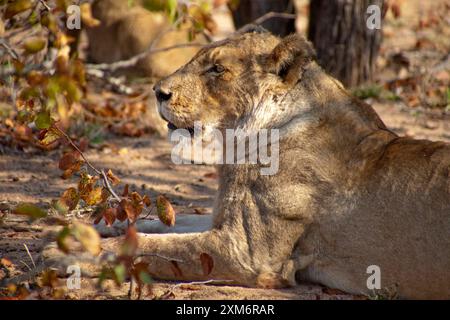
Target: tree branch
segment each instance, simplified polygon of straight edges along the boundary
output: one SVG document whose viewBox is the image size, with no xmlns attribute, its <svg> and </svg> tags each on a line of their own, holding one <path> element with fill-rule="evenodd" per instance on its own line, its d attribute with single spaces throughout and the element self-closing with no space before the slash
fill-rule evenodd
<svg viewBox="0 0 450 320">
<path fill-rule="evenodd" d="M 183 263 L 184 262 L 183 260 L 171 257 L 169 257 L 154 253 L 147 253 L 143 254 L 140 254 L 136 256 L 136 258 L 145 257 L 155 257 L 163 259 L 169 261 L 169 262 L 172 261 Z"/>
<path fill-rule="evenodd" d="M 254 20 L 253 24 L 261 24 L 270 19 L 275 18 L 292 19 L 296 19 L 297 15 L 295 14 L 286 13 L 274 12 L 269 12 L 267 13 L 255 20 Z"/>
<path fill-rule="evenodd" d="M 62 130 L 55 124 L 54 126 L 61 135 L 63 135 L 66 140 L 75 150 L 79 152 L 81 156 L 86 163 L 96 174 L 100 175 L 102 174 L 101 171 L 100 171 L 92 165 L 79 148 L 66 133 Z"/>
<path fill-rule="evenodd" d="M 139 54 L 133 57 L 126 60 L 123 60 L 111 63 L 91 64 L 87 64 L 86 67 L 88 69 L 94 69 L 105 70 L 113 72 L 119 69 L 124 68 L 131 67 L 135 65 L 142 59 L 148 55 L 157 54 L 155 53 L 163 52 L 179 48 L 192 47 L 196 47 L 203 46 L 203 44 L 197 43 L 185 43 L 157 49 L 152 49 L 151 45 L 147 50 L 146 50 Z"/>
<path fill-rule="evenodd" d="M 97 69 L 86 69 L 86 73 L 91 76 L 98 78 L 107 82 L 111 85 L 113 90 L 119 92 L 117 93 L 129 95 L 134 93 L 133 89 L 123 84 L 123 82 L 120 78 L 108 76 L 105 73 L 105 71 Z"/>
<path fill-rule="evenodd" d="M 19 58 L 17 52 L 13 49 L 10 46 L 8 42 L 4 38 L 0 38 L 0 45 L 4 47 L 5 48 L 7 52 L 12 58 L 17 60 Z"/>
<path fill-rule="evenodd" d="M 121 198 L 117 195 L 112 187 L 109 182 L 109 180 L 107 176 L 104 171 L 105 170 L 99 170 L 91 164 L 84 154 L 68 135 L 55 124 L 54 126 L 61 135 L 63 135 L 67 142 L 78 152 L 89 167 L 97 174 L 102 177 L 103 182 L 104 180 L 104 185 L 116 201 L 120 202 Z"/>
<path fill-rule="evenodd" d="M 114 198 L 119 202 L 121 201 L 121 199 L 114 191 L 109 182 L 109 180 L 107 176 L 104 171 L 105 170 L 101 170 L 101 174 L 103 179 L 105 183 L 105 186 Z"/>
</svg>

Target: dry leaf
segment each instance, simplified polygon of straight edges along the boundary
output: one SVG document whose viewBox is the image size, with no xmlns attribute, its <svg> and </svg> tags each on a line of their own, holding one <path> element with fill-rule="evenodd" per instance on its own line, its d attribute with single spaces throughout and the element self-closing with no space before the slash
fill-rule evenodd
<svg viewBox="0 0 450 320">
<path fill-rule="evenodd" d="M 176 261 L 170 261 L 171 263 L 171 269 L 174 274 L 177 278 L 182 278 L 183 276 L 183 274 L 181 270 Z"/>
<path fill-rule="evenodd" d="M 16 207 L 13 211 L 14 214 L 24 215 L 30 217 L 31 219 L 35 219 L 42 218 L 46 216 L 47 216 L 47 212 L 44 210 L 35 205 L 27 203 L 23 203 L 16 206 Z"/>
<path fill-rule="evenodd" d="M 143 207 L 142 205 L 132 203 L 131 201 L 124 199 L 123 199 L 120 204 L 120 205 L 125 212 L 127 216 L 131 223 L 135 222 L 142 211 Z"/>
<path fill-rule="evenodd" d="M 98 233 L 92 226 L 79 222 L 73 222 L 72 233 L 76 239 L 80 242 L 85 249 L 94 255 L 98 255 L 101 250 L 101 244 L 100 237 Z"/>
<path fill-rule="evenodd" d="M 60 202 L 64 205 L 67 206 L 68 210 L 74 210 L 76 207 L 78 203 L 80 198 L 78 193 L 76 189 L 72 187 L 68 189 L 67 189 L 60 198 Z"/>
<path fill-rule="evenodd" d="M 127 184 L 124 186 L 124 190 L 122 194 L 123 197 L 127 197 L 128 195 L 129 189 L 129 185 Z"/>
<path fill-rule="evenodd" d="M 105 224 L 108 226 L 110 226 L 114 223 L 116 219 L 117 209 L 115 208 L 109 208 L 103 211 L 103 219 L 105 220 Z"/>
<path fill-rule="evenodd" d="M 160 195 L 157 198 L 156 203 L 158 218 L 159 218 L 161 222 L 168 226 L 173 226 L 175 225 L 175 221 L 176 215 L 174 210 L 172 206 L 168 200 L 164 197 L 164 196 Z"/>
<path fill-rule="evenodd" d="M 90 192 L 88 194 L 84 199 L 85 200 L 87 205 L 95 205 L 102 202 L 103 196 L 103 188 L 101 187 L 96 187 Z"/>
<path fill-rule="evenodd" d="M 127 230 L 124 242 L 123 243 L 121 249 L 121 255 L 126 256 L 134 256 L 138 247 L 138 240 L 137 231 L 135 227 L 134 226 L 130 226 Z"/>
<path fill-rule="evenodd" d="M 203 273 L 206 277 L 207 276 L 212 272 L 214 265 L 214 261 L 211 256 L 205 253 L 201 253 L 200 256 L 200 260 L 202 265 Z"/>
<path fill-rule="evenodd" d="M 106 174 L 109 179 L 110 179 L 112 184 L 114 185 L 112 186 L 118 185 L 120 183 L 120 179 L 119 178 L 115 176 L 111 170 L 110 168 Z"/>
<path fill-rule="evenodd" d="M 145 195 L 142 200 L 146 207 L 149 207 L 151 204 L 151 199 L 146 195 Z"/>
</svg>

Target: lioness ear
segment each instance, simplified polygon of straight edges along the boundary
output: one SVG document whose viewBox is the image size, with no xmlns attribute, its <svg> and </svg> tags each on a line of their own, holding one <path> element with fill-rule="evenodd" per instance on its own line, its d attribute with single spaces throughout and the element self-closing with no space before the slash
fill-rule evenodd
<svg viewBox="0 0 450 320">
<path fill-rule="evenodd" d="M 315 60 L 315 51 L 311 43 L 302 36 L 297 34 L 292 34 L 282 39 L 280 43 L 274 48 L 267 61 L 267 69 L 272 73 L 276 74 L 283 79 L 283 81 L 290 84 L 294 84 L 300 80 L 302 72 L 302 68 L 307 65 L 310 61 Z"/>
</svg>

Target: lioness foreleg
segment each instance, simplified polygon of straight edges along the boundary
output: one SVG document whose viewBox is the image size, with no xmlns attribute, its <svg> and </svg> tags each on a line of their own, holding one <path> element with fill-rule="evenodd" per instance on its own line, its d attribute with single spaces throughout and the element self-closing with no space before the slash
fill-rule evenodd
<svg viewBox="0 0 450 320">
<path fill-rule="evenodd" d="M 231 284 L 254 285 L 258 275 L 251 263 L 247 253 L 242 251 L 231 234 L 226 234 L 218 230 L 212 230 L 207 232 L 180 234 L 139 234 L 139 251 L 137 255 L 149 263 L 149 273 L 157 279 L 172 280 L 200 281 L 213 279 L 220 280 Z M 107 251 L 118 252 L 123 241 L 120 237 L 102 240 L 102 248 Z M 203 253 L 203 263 L 201 258 Z"/>
</svg>

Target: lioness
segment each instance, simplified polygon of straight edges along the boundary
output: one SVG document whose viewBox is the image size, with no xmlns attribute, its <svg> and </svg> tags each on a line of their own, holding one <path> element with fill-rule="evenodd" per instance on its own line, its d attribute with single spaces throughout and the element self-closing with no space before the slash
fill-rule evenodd
<svg viewBox="0 0 450 320">
<path fill-rule="evenodd" d="M 276 175 L 260 175 L 260 164 L 223 165 L 219 167 L 219 187 L 212 222 L 206 217 L 195 217 L 194 232 L 187 228 L 189 217 L 183 217 L 180 234 L 142 234 L 139 247 L 145 252 L 183 260 L 178 264 L 181 271 L 174 275 L 167 260 L 155 257 L 150 260 L 151 274 L 160 279 L 192 280 L 221 279 L 248 286 L 277 287 L 295 285 L 297 281 L 314 282 L 355 294 L 368 294 L 372 292 L 368 279 L 378 266 L 382 288 L 395 286 L 401 298 L 450 298 L 450 144 L 400 137 L 388 129 L 370 106 L 355 99 L 334 79 L 325 73 L 315 61 L 312 45 L 299 35 L 291 35 L 281 39 L 259 29 L 255 28 L 204 47 L 190 62 L 155 86 L 159 112 L 172 128 L 191 128 L 195 121 L 213 125 L 222 131 L 228 128 L 280 129 L 279 170 Z M 214 259 L 213 271 L 207 276 L 203 274 L 199 256 L 204 252 Z M 117 250 L 119 239 L 106 239 L 103 244 L 105 249 Z"/>
<path fill-rule="evenodd" d="M 143 8 L 139 3 L 132 5 L 126 0 L 94 0 L 92 7 L 93 16 L 101 22 L 99 26 L 86 28 L 89 45 L 88 54 L 91 61 L 98 63 L 110 63 L 131 58 L 143 52 L 152 45 L 154 49 L 160 49 L 188 43 L 189 34 L 188 25 L 184 24 L 177 28 L 173 28 L 164 13 L 158 12 L 152 12 Z M 192 46 L 178 48 L 149 55 L 140 60 L 135 70 L 148 76 L 167 76 L 189 61 L 200 48 Z M 196 36 L 195 42 L 207 43 L 203 36 Z"/>
</svg>

